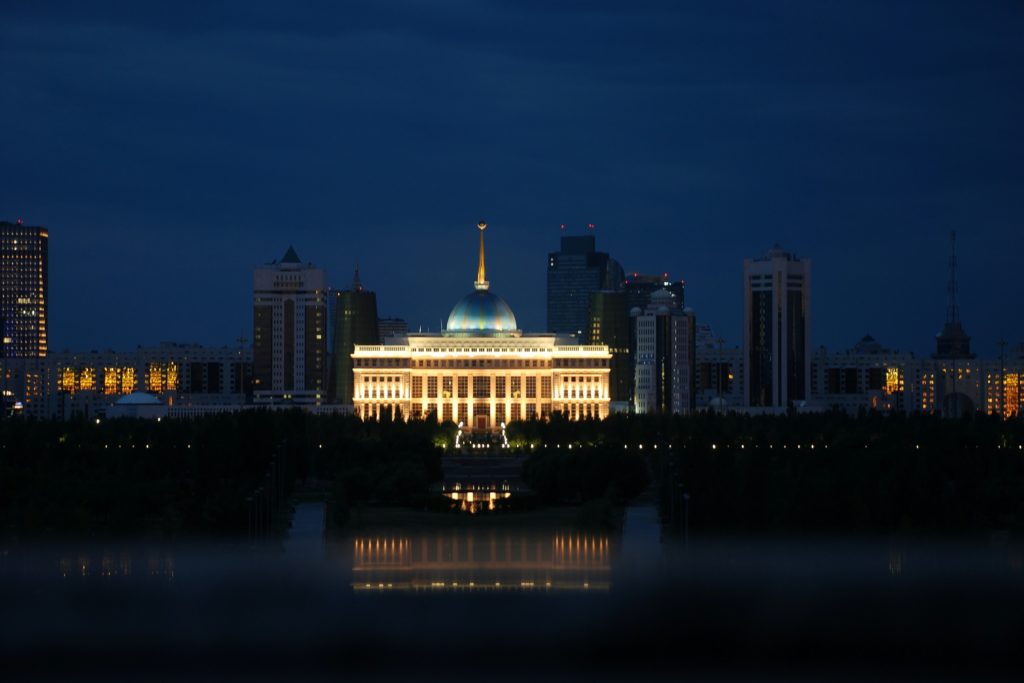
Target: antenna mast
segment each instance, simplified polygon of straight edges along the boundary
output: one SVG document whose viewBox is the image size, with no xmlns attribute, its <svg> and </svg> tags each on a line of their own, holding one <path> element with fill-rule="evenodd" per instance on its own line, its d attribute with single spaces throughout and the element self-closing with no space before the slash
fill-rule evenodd
<svg viewBox="0 0 1024 683">
<path fill-rule="evenodd" d="M 959 311 L 957 301 L 958 286 L 957 280 L 956 233 L 954 229 L 950 234 L 949 278 L 947 289 L 948 298 L 947 309 L 947 323 L 955 324 L 959 322 Z"/>
</svg>

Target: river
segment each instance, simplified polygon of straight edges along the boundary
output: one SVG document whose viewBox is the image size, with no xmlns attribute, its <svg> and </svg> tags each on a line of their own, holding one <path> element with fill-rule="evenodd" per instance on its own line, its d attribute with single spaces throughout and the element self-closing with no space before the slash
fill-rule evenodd
<svg viewBox="0 0 1024 683">
<path fill-rule="evenodd" d="M 1024 642 L 1024 582 L 1021 547 L 1011 542 L 981 543 L 895 539 L 690 539 L 689 547 L 663 538 L 655 510 L 647 505 L 628 508 L 621 534 L 582 533 L 561 522 L 523 526 L 481 518 L 451 527 L 364 527 L 338 538 L 326 538 L 322 505 L 301 504 L 285 541 L 251 548 L 246 543 L 98 544 L 89 541 L 8 546 L 0 553 L 0 651 L 10 680 L 42 674 L 58 679 L 87 674 L 98 679 L 237 677 L 260 680 L 332 677 L 432 680 L 471 677 L 487 680 L 656 679 L 724 672 L 737 679 L 848 676 L 884 680 L 878 673 L 925 672 L 930 680 L 980 680 L 1001 674 Z"/>
</svg>

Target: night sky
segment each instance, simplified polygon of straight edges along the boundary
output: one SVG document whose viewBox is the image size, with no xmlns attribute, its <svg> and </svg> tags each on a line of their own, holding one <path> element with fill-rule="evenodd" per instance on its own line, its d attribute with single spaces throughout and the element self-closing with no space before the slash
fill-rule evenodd
<svg viewBox="0 0 1024 683">
<path fill-rule="evenodd" d="M 631 270 L 686 278 L 688 304 L 733 345 L 742 342 L 742 260 L 778 244 L 813 260 L 812 342 L 843 350 L 867 332 L 894 348 L 928 353 L 944 320 L 948 230 L 960 231 L 961 316 L 979 354 L 995 357 L 997 338 L 1024 341 L 1022 257 L 1024 218 L 1024 6 L 1020 1 L 678 2 L 440 2 L 208 3 L 185 12 L 181 3 L 4 1 L 0 6 L 0 217 L 50 229 L 51 349 L 127 349 L 164 340 L 232 345 L 240 332 L 251 338 L 252 267 L 280 257 L 291 243 L 302 257 L 326 268 L 332 286 L 346 286 L 358 258 L 366 287 L 376 290 L 381 313 L 434 329 L 475 279 L 476 221 L 488 220 L 488 278 L 528 331 L 544 330 L 546 253 L 557 248 L 561 223 L 574 233 L 594 222 L 599 246 Z"/>
</svg>

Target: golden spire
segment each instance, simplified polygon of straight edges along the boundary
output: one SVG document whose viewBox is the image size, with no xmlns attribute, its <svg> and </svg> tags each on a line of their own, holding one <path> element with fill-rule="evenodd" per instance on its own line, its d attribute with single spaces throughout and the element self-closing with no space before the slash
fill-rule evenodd
<svg viewBox="0 0 1024 683">
<path fill-rule="evenodd" d="M 474 285 L 477 290 L 486 290 L 490 287 L 486 279 L 485 266 L 484 237 L 484 231 L 487 226 L 486 222 L 480 221 L 477 226 L 480 234 L 479 259 L 477 278 Z"/>
</svg>

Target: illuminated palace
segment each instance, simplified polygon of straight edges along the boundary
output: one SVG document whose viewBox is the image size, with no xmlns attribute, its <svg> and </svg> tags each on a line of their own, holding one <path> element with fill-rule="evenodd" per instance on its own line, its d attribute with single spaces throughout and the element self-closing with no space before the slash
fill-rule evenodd
<svg viewBox="0 0 1024 683">
<path fill-rule="evenodd" d="M 609 368 L 611 355 L 606 345 L 578 345 L 575 338 L 550 334 L 524 334 L 518 329 L 515 317 L 506 302 L 490 290 L 485 271 L 484 240 L 485 223 L 479 223 L 479 265 L 473 291 L 456 304 L 448 318 L 446 329 L 440 334 L 411 334 L 384 345 L 356 345 L 353 355 L 354 390 L 353 401 L 356 413 L 365 419 L 377 419 L 388 412 L 405 418 L 435 416 L 439 421 L 450 420 L 462 424 L 464 430 L 477 433 L 500 430 L 505 422 L 534 418 L 548 419 L 553 412 L 562 412 L 568 419 L 605 418 L 609 409 Z"/>
</svg>

